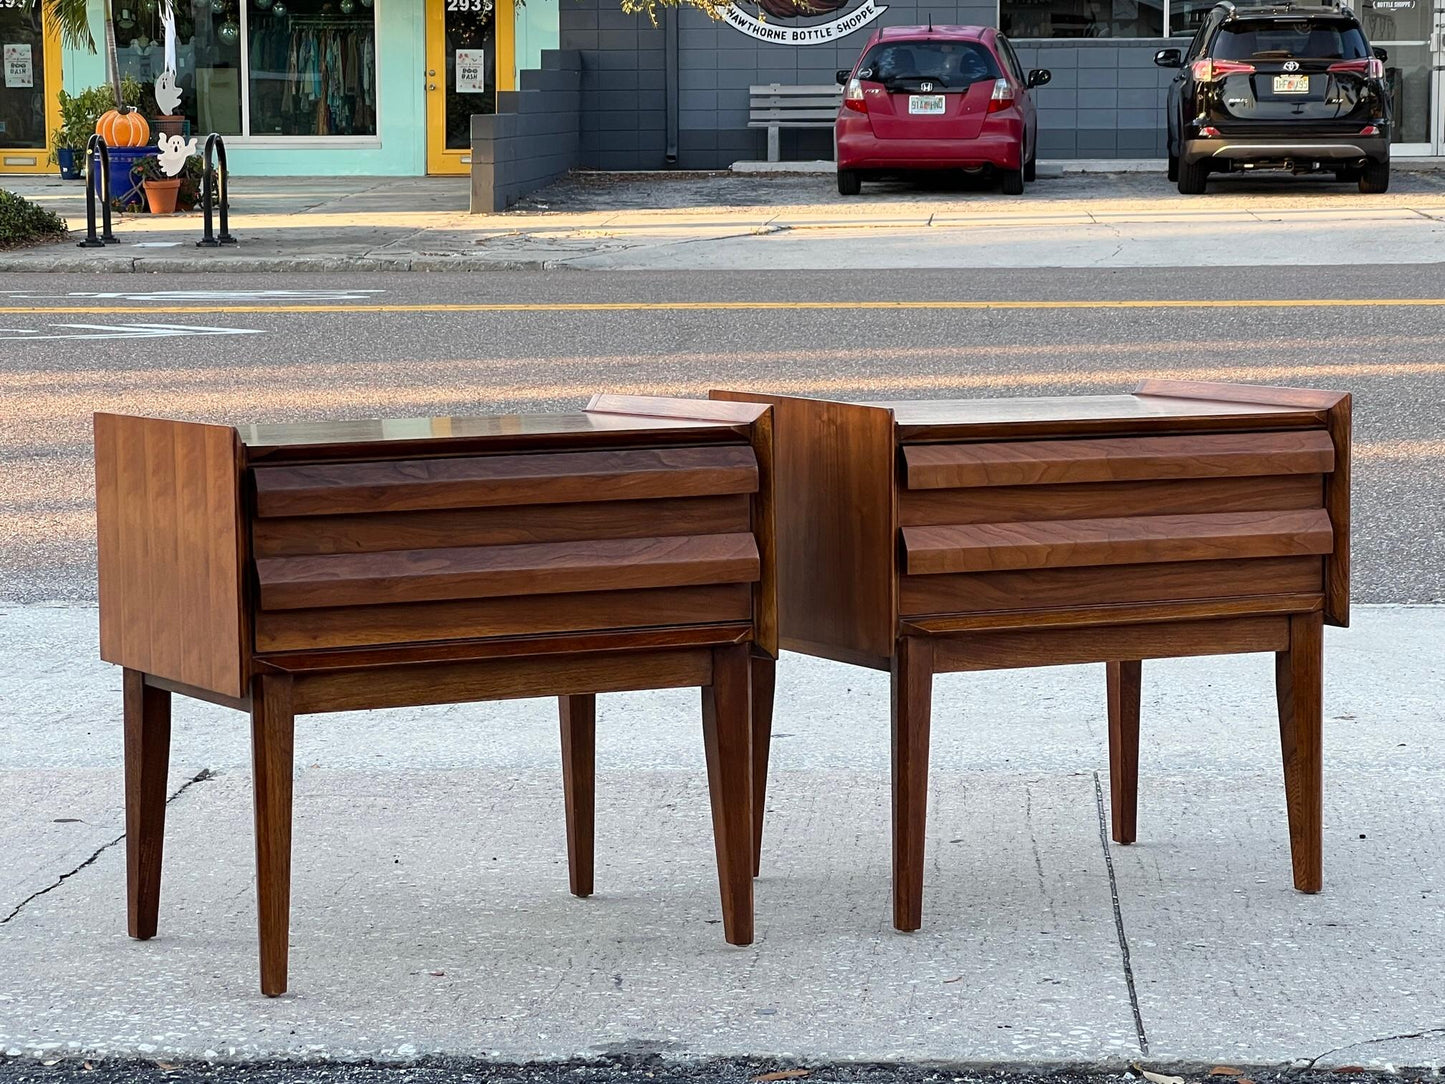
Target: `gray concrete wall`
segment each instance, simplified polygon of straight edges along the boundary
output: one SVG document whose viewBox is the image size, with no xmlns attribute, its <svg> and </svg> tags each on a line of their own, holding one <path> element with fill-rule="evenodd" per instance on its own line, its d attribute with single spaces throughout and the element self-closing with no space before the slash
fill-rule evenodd
<svg viewBox="0 0 1445 1084">
<path fill-rule="evenodd" d="M 480 213 L 502 210 L 525 195 L 558 179 L 579 163 L 582 146 L 582 58 L 576 51 L 551 50 L 542 52 L 543 68 L 522 72 L 519 90 L 497 94 L 497 114 L 473 115 L 471 122 L 471 212 Z"/>
<path fill-rule="evenodd" d="M 1154 53 L 1172 43 L 1162 39 L 1016 40 L 1015 47 L 1025 68 L 1049 68 L 1054 76 L 1049 84 L 1034 91 L 1039 112 L 1039 156 L 1043 158 L 1156 158 L 1165 156 L 1165 94 L 1175 71 L 1154 66 Z"/>
<path fill-rule="evenodd" d="M 679 19 L 678 168 L 723 169 L 737 160 L 765 158 L 765 130 L 747 128 L 749 85 L 832 83 L 837 68 L 851 67 L 875 26 L 944 23 L 994 25 L 998 9 L 994 0 L 891 0 L 881 19 L 833 44 L 797 46 L 760 42 L 689 7 L 662 17 Z M 1062 39 L 1015 41 L 1025 66 L 1051 68 L 1054 82 L 1038 91 L 1042 157 L 1163 157 L 1163 94 L 1172 73 L 1152 65 L 1154 52 L 1170 43 L 1163 39 Z M 582 166 L 628 170 L 666 168 L 666 94 L 664 30 L 652 27 L 645 16 L 623 15 L 616 0 L 568 0 L 560 8 L 562 47 L 582 53 Z M 783 159 L 827 159 L 832 155 L 830 130 L 783 130 L 780 138 Z"/>
</svg>

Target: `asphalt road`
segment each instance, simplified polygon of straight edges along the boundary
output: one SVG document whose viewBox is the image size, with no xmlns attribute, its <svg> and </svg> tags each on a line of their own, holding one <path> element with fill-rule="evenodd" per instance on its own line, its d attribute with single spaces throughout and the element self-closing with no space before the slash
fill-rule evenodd
<svg viewBox="0 0 1445 1084">
<path fill-rule="evenodd" d="M 1362 602 L 1445 602 L 1445 274 L 1437 266 L 1269 266 L 1269 253 L 1250 253 L 1262 266 L 1253 268 L 779 273 L 512 273 L 297 276 L 2 275 L 0 290 L 0 601 L 91 600 L 95 594 L 90 414 L 99 409 L 221 422 L 562 410 L 578 407 L 596 390 L 697 395 L 714 386 L 754 386 L 844 397 L 963 397 L 1116 392 L 1154 374 L 1343 388 L 1355 392 L 1355 600 Z M 1008 307 L 958 307 L 969 301 L 1008 302 Z M 858 302 L 900 302 L 899 307 L 856 307 Z"/>
</svg>

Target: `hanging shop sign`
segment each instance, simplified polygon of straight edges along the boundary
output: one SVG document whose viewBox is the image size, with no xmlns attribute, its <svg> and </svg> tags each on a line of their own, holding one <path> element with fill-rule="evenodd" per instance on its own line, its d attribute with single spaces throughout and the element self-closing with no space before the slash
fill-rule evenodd
<svg viewBox="0 0 1445 1084">
<path fill-rule="evenodd" d="M 814 12 L 833 15 L 826 22 L 798 25 L 795 21 L 797 10 L 789 0 L 787 6 L 781 6 L 775 1 L 765 0 L 760 6 L 767 15 L 788 16 L 789 22 L 777 22 L 752 15 L 735 4 L 723 9 L 722 18 L 741 32 L 762 41 L 795 46 L 819 45 L 837 41 L 872 23 L 887 10 L 887 5 L 867 0 L 841 14 L 831 14 L 843 4 L 827 0 L 814 0 L 809 6 Z"/>
<path fill-rule="evenodd" d="M 30 88 L 34 86 L 34 72 L 31 44 L 3 44 L 4 86 L 12 88 Z"/>
</svg>

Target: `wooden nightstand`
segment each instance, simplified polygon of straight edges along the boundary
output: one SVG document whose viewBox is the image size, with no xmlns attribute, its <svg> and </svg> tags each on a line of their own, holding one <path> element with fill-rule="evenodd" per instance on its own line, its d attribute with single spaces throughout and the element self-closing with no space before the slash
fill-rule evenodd
<svg viewBox="0 0 1445 1084">
<path fill-rule="evenodd" d="M 726 939 L 741 946 L 753 940 L 750 657 L 770 662 L 776 651 L 771 485 L 771 418 L 767 406 L 601 396 L 576 414 L 228 427 L 100 414 L 95 417 L 101 656 L 123 667 L 129 930 L 138 939 L 156 933 L 170 736 L 170 696 L 177 692 L 251 713 L 262 991 L 273 996 L 287 989 L 294 717 L 300 713 L 559 695 L 571 888 L 580 897 L 592 893 L 595 693 L 699 685 Z"/>
<path fill-rule="evenodd" d="M 1295 887 L 1309 893 L 1321 888 L 1321 764 L 1322 624 L 1348 624 L 1350 396 L 1337 392 L 1150 380 L 1127 396 L 851 404 L 749 392 L 714 391 L 714 399 L 769 403 L 774 409 L 780 643 L 789 649 L 892 673 L 894 921 L 899 930 L 917 930 L 921 921 L 931 684 L 935 672 L 1094 662 L 1107 663 L 1113 834 L 1120 844 L 1134 841 L 1141 659 L 1258 651 L 1274 651 Z M 759 711 L 755 732 L 765 737 L 768 723 Z"/>
</svg>

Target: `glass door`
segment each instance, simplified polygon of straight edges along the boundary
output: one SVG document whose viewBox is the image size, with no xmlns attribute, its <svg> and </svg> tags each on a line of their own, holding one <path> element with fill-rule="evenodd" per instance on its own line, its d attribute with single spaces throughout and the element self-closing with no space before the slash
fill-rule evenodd
<svg viewBox="0 0 1445 1084">
<path fill-rule="evenodd" d="M 512 81 L 512 4 L 506 0 L 425 0 L 427 41 L 425 80 L 428 174 L 464 174 L 470 171 L 470 119 L 473 113 L 495 113 L 497 89 L 510 89 Z"/>
<path fill-rule="evenodd" d="M 3 75 L 0 79 L 0 173 L 36 173 L 49 171 L 49 135 L 60 123 L 58 101 L 60 70 L 59 37 L 38 0 L 0 0 L 0 61 L 3 65 Z"/>
<path fill-rule="evenodd" d="M 1371 44 L 1387 51 L 1385 69 L 1393 107 L 1392 154 L 1403 156 L 1438 154 L 1439 124 L 1436 118 L 1436 23 L 1440 20 L 1434 9 L 1438 0 L 1365 0 L 1361 13 L 1364 30 Z"/>
</svg>

